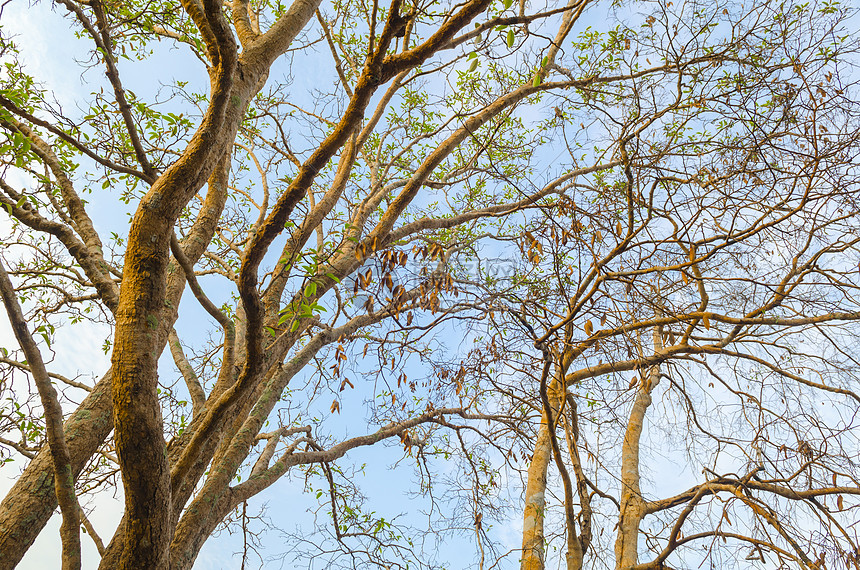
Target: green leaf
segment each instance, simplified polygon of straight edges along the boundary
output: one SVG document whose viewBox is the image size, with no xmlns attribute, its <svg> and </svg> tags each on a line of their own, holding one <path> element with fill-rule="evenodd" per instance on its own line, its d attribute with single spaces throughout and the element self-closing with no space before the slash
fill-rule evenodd
<svg viewBox="0 0 860 570">
<path fill-rule="evenodd" d="M 478 66 L 479 62 L 476 58 L 475 60 L 473 60 L 468 70 L 470 73 L 476 70 Z"/>
<path fill-rule="evenodd" d="M 515 40 L 515 35 L 513 29 L 509 29 L 511 30 L 508 30 L 507 39 L 507 47 L 512 48 L 514 44 Z"/>
<path fill-rule="evenodd" d="M 316 282 L 310 282 L 306 287 L 304 291 L 304 296 L 309 298 L 315 295 L 315 294 L 317 290 L 317 286 Z"/>
<path fill-rule="evenodd" d="M 512 5 L 513 4 L 513 0 L 503 0 L 503 5 L 505 10 L 509 9 Z"/>
<path fill-rule="evenodd" d="M 538 87 L 541 83 L 541 78 L 539 73 L 536 73 L 532 83 L 533 88 L 534 87 Z"/>
</svg>

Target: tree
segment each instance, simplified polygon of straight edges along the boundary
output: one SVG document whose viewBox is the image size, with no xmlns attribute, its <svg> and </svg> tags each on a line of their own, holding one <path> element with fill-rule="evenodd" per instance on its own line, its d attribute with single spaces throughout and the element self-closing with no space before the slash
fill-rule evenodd
<svg viewBox="0 0 860 570">
<path fill-rule="evenodd" d="M 90 51 L 85 78 L 105 77 L 77 114 L 65 115 L 19 57 L 13 38 L 2 36 L 6 74 L 0 95 L 4 171 L 0 199 L 12 227 L 5 241 L 10 280 L 4 299 L 24 353 L 4 352 L 4 370 L 34 378 L 42 404 L 28 405 L 20 380 L 3 383 L 19 402 L 4 410 L 4 444 L 30 460 L 0 507 L 0 568 L 16 565 L 62 499 L 64 567 L 80 565 L 76 496 L 68 479 L 55 484 L 55 473 L 71 473 L 78 497 L 120 472 L 125 500 L 124 518 L 102 551 L 102 568 L 190 568 L 207 538 L 250 499 L 296 471 L 319 486 L 332 533 L 326 565 L 434 565 L 433 558 L 392 521 L 361 509 L 360 488 L 338 460 L 357 448 L 394 439 L 418 463 L 421 489 L 448 509 L 459 496 L 468 502 L 443 515 L 442 530 L 472 529 L 481 566 L 504 556 L 486 530 L 501 517 L 499 469 L 521 469 L 513 458 L 527 450 L 522 567 L 543 567 L 547 523 L 554 525 L 549 462 L 560 472 L 568 568 L 615 553 L 617 568 L 634 568 L 652 550 L 647 567 L 704 557 L 687 549 L 708 537 L 746 541 L 759 555 L 806 567 L 857 554 L 847 524 L 857 492 L 851 420 L 836 428 L 806 405 L 822 389 L 846 412 L 854 363 L 833 334 L 853 334 L 856 306 L 855 107 L 847 74 L 856 47 L 843 31 L 851 12 L 836 5 L 642 4 L 640 17 L 581 0 L 563 6 L 474 0 L 458 4 L 418 3 L 220 2 L 144 3 L 58 1 Z M 653 422 L 660 429 L 682 419 L 694 465 L 707 467 L 706 479 L 670 498 L 646 501 L 639 472 L 647 455 L 639 445 L 658 384 L 670 410 Z M 40 368 L 39 346 L 24 329 L 24 310 L 45 352 L 62 321 L 110 323 L 111 367 L 92 385 Z M 209 82 L 164 73 L 161 90 L 128 89 L 136 64 L 163 58 L 170 47 L 191 54 Z M 806 518 L 783 519 L 780 501 L 810 504 L 831 558 L 815 556 L 796 536 L 813 527 Z M 127 228 L 110 236 L 92 217 L 93 206 L 109 200 L 133 209 Z M 733 402 L 750 424 L 723 434 L 712 423 L 708 397 Z M 218 328 L 216 338 L 195 334 L 194 313 L 181 301 L 186 287 Z M 453 332 L 476 348 L 459 357 L 438 339 Z M 725 392 L 712 396 L 693 364 L 723 382 Z M 832 353 L 801 353 L 792 342 L 829 345 Z M 755 461 L 734 476 L 716 459 Z M 448 486 L 437 465 L 448 457 L 457 459 Z M 166 347 L 179 375 L 158 373 Z M 517 260 L 501 275 L 488 264 L 501 257 Z M 750 525 L 748 533 L 724 531 L 723 523 Z M 702 512 L 733 492 L 723 511 Z M 64 386 L 60 399 L 50 396 L 51 380 Z M 443 500 L 431 493 L 440 485 L 454 493 Z M 838 493 L 836 514 L 821 501 Z M 814 381 L 794 369 L 804 367 L 822 376 Z M 649 515 L 665 529 L 643 529 Z M 625 370 L 642 374 L 629 387 Z M 355 412 L 365 398 L 369 419 Z M 705 557 L 722 556 L 714 542 Z"/>
<path fill-rule="evenodd" d="M 374 324 L 392 320 L 394 332 L 420 331 L 410 313 L 421 306 L 436 312 L 440 293 L 451 288 L 445 265 L 446 250 L 433 239 L 473 220 L 515 208 L 521 203 L 500 197 L 492 207 L 475 210 L 481 192 L 456 198 L 459 219 L 444 220 L 414 202 L 423 187 L 439 194 L 481 169 L 462 153 L 495 156 L 510 139 L 497 134 L 498 143 L 478 142 L 477 134 L 510 123 L 509 109 L 544 88 L 529 77 L 504 77 L 490 106 L 466 93 L 428 109 L 417 83 L 469 57 L 459 46 L 486 33 L 485 46 L 499 39 L 498 26 L 525 25 L 564 14 L 562 35 L 568 32 L 573 8 L 530 13 L 481 1 L 439 11 L 431 5 L 371 7 L 334 6 L 326 17 L 314 2 L 297 2 L 291 6 L 205 3 L 128 5 L 66 2 L 60 3 L 91 47 L 92 63 L 104 70 L 108 90 L 93 93 L 83 117 L 64 117 L 17 59 L 12 38 L 3 38 L 8 74 L 2 98 L 7 176 L 3 183 L 3 205 L 14 224 L 11 242 L 28 248 L 12 260 L 19 296 L 34 303 L 32 317 L 48 338 L 58 318 L 87 319 L 90 312 L 113 324 L 111 369 L 92 388 L 69 382 L 90 392 L 66 423 L 66 447 L 73 476 L 78 477 L 96 451 L 116 462 L 123 480 L 126 516 L 102 555 L 102 567 L 186 567 L 192 564 L 203 542 L 234 508 L 278 479 L 294 465 L 322 464 L 334 492 L 330 463 L 352 448 L 399 435 L 408 448 L 417 426 L 472 418 L 467 405 L 443 406 L 447 393 L 408 400 L 388 389 L 392 404 L 374 409 L 376 430 L 324 446 L 308 425 L 320 410 L 316 395 L 355 385 L 341 374 L 348 343 L 367 338 Z M 285 85 L 269 79 L 276 63 L 315 14 L 320 27 L 306 41 L 329 46 L 338 83 L 331 97 L 338 107 L 328 118 L 283 97 Z M 52 479 L 47 451 L 35 454 L 26 436 L 16 448 L 33 458 L 2 505 L 4 566 L 16 564 L 56 505 L 42 484 Z M 157 41 L 190 49 L 209 75 L 208 93 L 182 79 L 170 84 L 174 100 L 146 99 L 123 86 L 122 63 L 140 60 L 159 48 Z M 174 329 L 185 284 L 222 331 L 222 339 L 195 360 L 186 358 Z M 126 237 L 117 234 L 106 244 L 80 195 L 95 184 L 134 207 Z M 302 409 L 267 434 L 261 431 L 293 378 L 310 365 L 318 376 L 306 387 Z M 417 239 L 416 253 L 438 262 L 435 269 L 402 285 L 392 281 Z M 222 275 L 234 288 L 233 303 L 218 307 L 198 283 L 197 273 Z M 187 398 L 157 375 L 158 358 L 167 343 L 187 386 Z M 341 532 L 374 538 L 357 519 L 336 527 Z M 397 338 L 380 340 L 382 362 L 394 361 Z M 7 365 L 36 375 L 30 359 L 6 358 Z M 9 422 L 31 425 L 39 412 L 35 410 Z M 314 365 L 331 348 L 332 367 Z M 373 288 L 363 304 L 355 303 L 357 291 Z M 98 477 L 104 468 L 92 465 L 85 481 Z M 342 401 L 336 397 L 326 414 L 339 413 Z M 306 139 L 293 134 L 311 119 Z M 455 304 L 435 320 L 463 309 Z M 348 31 L 364 27 L 371 32 L 356 36 Z M 251 458 L 256 442 L 269 442 Z M 312 66 L 320 59 L 305 47 Z M 15 188 L 12 176 L 27 178 Z M 188 401 L 193 419 L 184 421 Z"/>
<path fill-rule="evenodd" d="M 494 334 L 486 347 L 495 365 L 507 354 L 510 375 L 496 375 L 487 388 L 511 396 L 511 408 L 528 406 L 532 429 L 512 434 L 510 456 L 522 455 L 525 493 L 521 568 L 544 568 L 551 548 L 561 551 L 567 568 L 610 566 L 621 569 L 765 564 L 769 567 L 858 567 L 858 543 L 852 530 L 858 506 L 855 423 L 857 367 L 845 350 L 856 334 L 857 307 L 856 104 L 845 96 L 852 86 L 832 81 L 839 71 L 839 21 L 827 6 L 760 6 L 693 13 L 692 23 L 669 11 L 645 17 L 645 32 L 617 31 L 621 42 L 635 34 L 630 50 L 619 50 L 620 74 L 635 67 L 645 53 L 653 61 L 672 62 L 666 76 L 594 87 L 573 104 L 578 122 L 588 116 L 590 135 L 603 140 L 622 164 L 584 183 L 553 207 L 538 210 L 524 223 L 517 243 L 528 265 L 496 289 L 505 291 L 499 329 L 520 329 L 521 335 Z M 732 28 L 731 38 L 715 33 L 717 18 Z M 518 385 L 526 377 L 533 388 L 529 399 Z M 666 473 L 668 461 L 685 476 Z M 559 524 L 553 537 L 546 524 Z M 551 464 L 559 477 L 547 478 Z"/>
</svg>

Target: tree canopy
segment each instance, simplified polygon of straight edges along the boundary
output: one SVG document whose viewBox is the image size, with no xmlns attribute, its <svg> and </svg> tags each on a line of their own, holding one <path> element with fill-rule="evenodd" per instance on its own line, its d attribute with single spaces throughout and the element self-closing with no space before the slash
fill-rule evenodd
<svg viewBox="0 0 860 570">
<path fill-rule="evenodd" d="M 0 569 L 17 566 L 59 506 L 62 568 L 190 568 L 219 530 L 241 531 L 241 567 L 272 561 L 316 568 L 676 568 L 680 567 L 859 568 L 860 451 L 855 340 L 860 329 L 860 234 L 856 8 L 836 2 L 679 2 L 345 1 L 194 0 L 147 2 L 55 0 L 52 24 L 73 29 L 72 48 L 46 37 L 45 56 L 75 68 L 82 79 L 70 95 L 44 75 L 20 25 L 6 21 L 0 31 L 0 289 L 11 330 L 0 355 L 0 462 L 16 481 L 0 505 Z M 92 334 L 102 334 L 109 365 L 83 370 L 63 363 Z M 92 501 L 120 490 L 125 511 L 117 528 L 96 528 Z M 282 501 L 274 491 L 290 483 L 302 498 Z M 406 490 L 403 497 L 381 496 L 373 485 Z M 257 514 L 264 496 L 279 522 Z M 91 538 L 99 558 L 81 556 Z"/>
</svg>

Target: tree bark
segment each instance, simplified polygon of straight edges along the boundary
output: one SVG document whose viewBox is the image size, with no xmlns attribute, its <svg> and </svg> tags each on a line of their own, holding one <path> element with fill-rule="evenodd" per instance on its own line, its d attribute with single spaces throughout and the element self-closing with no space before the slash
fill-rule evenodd
<svg viewBox="0 0 860 570">
<path fill-rule="evenodd" d="M 552 448 L 549 422 L 545 411 L 543 411 L 531 463 L 528 472 L 523 519 L 523 532 L 521 570 L 543 570 L 545 561 L 544 524 L 548 465 L 552 457 Z M 561 404 L 562 392 L 556 378 L 547 391 L 554 416 L 557 416 Z"/>
<path fill-rule="evenodd" d="M 39 393 L 45 416 L 45 427 L 54 473 L 54 490 L 61 512 L 62 519 L 60 531 L 62 547 L 62 570 L 79 570 L 81 565 L 81 549 L 79 508 L 76 496 L 70 456 L 64 435 L 63 424 L 63 413 L 56 390 L 53 386 L 40 352 L 28 329 L 25 318 L 17 299 L 14 287 L 1 262 L 0 265 L 0 293 L 16 338 L 27 359 L 33 379 Z"/>
<path fill-rule="evenodd" d="M 652 401 L 651 393 L 660 381 L 660 365 L 653 365 L 650 370 L 648 376 L 641 379 L 637 396 L 630 414 L 622 448 L 621 469 L 621 494 L 618 530 L 615 548 L 616 558 L 616 570 L 627 570 L 638 564 L 638 549 L 639 527 L 645 512 L 645 502 L 641 494 L 639 469 L 640 455 L 640 442 L 646 412 Z M 653 332 L 654 354 L 658 354 L 662 349 L 661 327 L 655 327 Z"/>
<path fill-rule="evenodd" d="M 31 546 L 57 507 L 51 456 L 48 446 L 44 446 L 27 466 L 0 504 L 0 553 L 0 570 L 11 570 L 17 565 Z M 113 428 L 110 403 L 110 388 L 111 374 L 109 370 L 87 396 L 76 411 L 64 424 L 66 443 L 69 450 L 72 478 L 77 478 L 92 455 L 104 441 Z"/>
<path fill-rule="evenodd" d="M 584 558 L 592 538 L 591 529 L 592 512 L 587 484 L 578 450 L 579 440 L 578 418 L 576 401 L 572 394 L 565 393 L 570 421 L 565 426 L 565 432 L 571 463 L 576 481 L 576 486 L 580 504 L 579 520 L 580 524 L 580 533 L 578 537 L 568 527 L 568 537 L 567 566 L 568 570 L 579 570 L 583 568 Z M 575 544 L 571 547 L 571 543 L 575 538 Z"/>
<path fill-rule="evenodd" d="M 45 445 L 28 465 L 0 504 L 0 566 L 0 570 L 10 570 L 18 564 L 50 518 L 57 505 L 56 497 L 53 491 L 54 480 L 49 449 Z M 109 370 L 85 398 L 76 411 L 64 424 L 65 439 L 69 449 L 73 477 L 77 479 L 89 459 L 103 443 L 113 429 L 111 402 L 111 370 Z M 209 180 L 209 190 L 193 227 L 184 241 L 186 256 L 196 261 L 210 242 L 227 198 L 227 172 L 225 167 Z M 185 277 L 180 268 L 168 269 L 169 278 L 164 305 L 158 319 L 159 324 L 160 354 L 169 331 L 178 316 L 177 310 L 185 288 Z"/>
</svg>

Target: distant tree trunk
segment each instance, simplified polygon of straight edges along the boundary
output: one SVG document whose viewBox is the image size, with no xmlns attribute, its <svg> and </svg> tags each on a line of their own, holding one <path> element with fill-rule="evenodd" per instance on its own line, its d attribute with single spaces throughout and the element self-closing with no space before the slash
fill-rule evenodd
<svg viewBox="0 0 860 570">
<path fill-rule="evenodd" d="M 549 421 L 544 411 L 541 415 L 541 421 L 530 466 L 529 465 L 524 510 L 521 570 L 543 570 L 545 561 L 544 523 L 546 501 L 545 496 L 547 484 L 547 469 L 552 456 Z M 563 396 L 563 390 L 559 384 L 558 377 L 554 377 L 553 381 L 548 388 L 548 394 L 553 415 L 557 417 Z"/>
<path fill-rule="evenodd" d="M 591 540 L 591 522 L 592 514 L 589 493 L 578 449 L 579 439 L 577 406 L 576 401 L 572 394 L 566 392 L 567 412 L 571 421 L 565 424 L 565 432 L 569 455 L 575 478 L 577 492 L 580 503 L 579 523 L 580 533 L 578 537 L 573 526 L 574 521 L 568 521 L 568 547 L 566 560 L 568 570 L 581 570 L 583 566 L 585 555 Z"/>
<path fill-rule="evenodd" d="M 0 504 L 0 570 L 11 570 L 19 563 L 53 513 L 58 504 L 54 488 L 54 480 L 50 450 L 46 444 L 27 466 Z M 110 404 L 111 400 L 110 385 L 111 376 L 109 371 L 85 398 L 78 410 L 64 424 L 65 436 L 70 455 L 72 476 L 76 479 L 92 455 L 103 442 L 113 428 Z"/>
<path fill-rule="evenodd" d="M 640 451 L 640 441 L 646 412 L 652 401 L 651 393 L 660 381 L 660 369 L 657 364 L 651 367 L 647 377 L 641 379 L 638 392 L 629 419 L 623 442 L 621 462 L 621 493 L 618 531 L 615 548 L 616 558 L 616 570 L 627 570 L 638 564 L 638 549 L 639 527 L 644 514 L 645 503 L 641 495 L 639 467 Z M 653 333 L 654 350 L 655 354 L 662 350 L 661 330 L 656 326 Z"/>
<path fill-rule="evenodd" d="M 528 472 L 528 480 L 526 489 L 523 525 L 523 536 L 521 570 L 539 570 L 544 568 L 544 543 L 543 520 L 544 516 L 547 469 L 550 459 L 551 449 L 546 416 L 542 414 L 541 422 L 530 466 Z"/>
<path fill-rule="evenodd" d="M 52 383 L 40 352 L 28 329 L 27 322 L 18 302 L 15 289 L 2 263 L 0 263 L 0 294 L 16 339 L 25 355 L 38 390 L 45 417 L 45 432 L 51 454 L 54 477 L 54 490 L 60 509 L 62 520 L 60 530 L 62 549 L 62 570 L 80 570 L 81 564 L 80 518 L 69 450 L 64 436 L 62 407 L 59 401 L 58 394 Z"/>
</svg>

